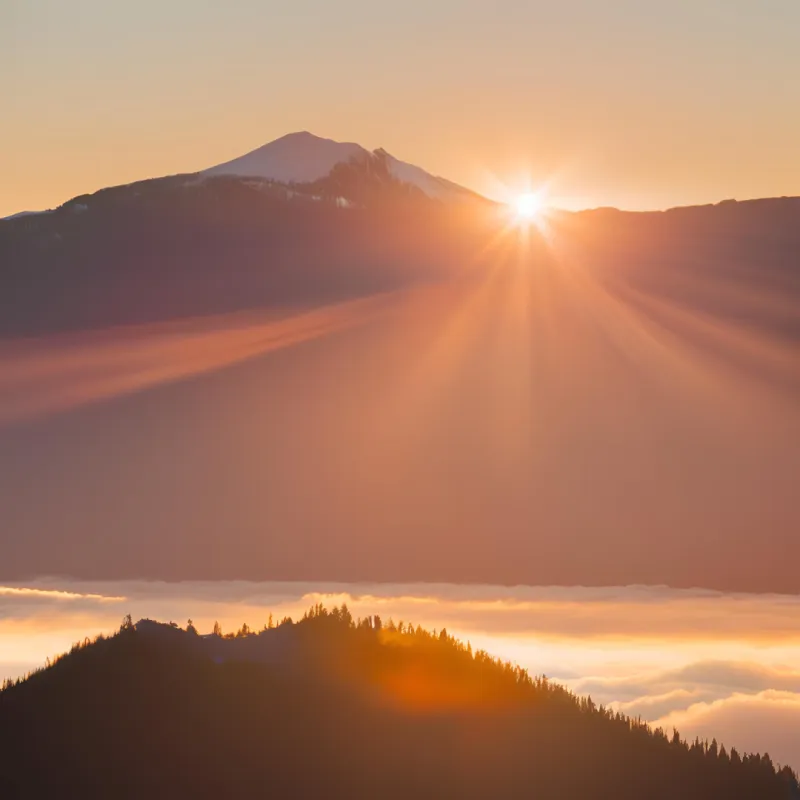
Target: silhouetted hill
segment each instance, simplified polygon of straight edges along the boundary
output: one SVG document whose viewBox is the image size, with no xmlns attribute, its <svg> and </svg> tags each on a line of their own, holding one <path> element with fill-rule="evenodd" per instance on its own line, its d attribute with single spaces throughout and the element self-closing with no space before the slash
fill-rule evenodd
<svg viewBox="0 0 800 800">
<path fill-rule="evenodd" d="M 393 178 L 379 156 L 338 166 L 328 177 L 307 185 L 289 186 L 265 179 L 181 175 L 115 187 L 72 199 L 54 211 L 0 221 L 0 336 L 97 327 L 257 307 L 302 306 L 369 294 L 430 279 L 469 259 L 489 219 L 475 221 L 469 208 L 452 208 Z M 475 200 L 484 209 L 489 201 Z"/>
<path fill-rule="evenodd" d="M 246 628 L 227 638 L 145 621 L 124 625 L 117 635 L 80 646 L 51 666 L 0 692 L 0 796 L 4 798 L 70 797 L 277 798 L 442 798 L 446 797 L 627 798 L 797 798 L 797 781 L 789 768 L 777 770 L 767 756 L 742 756 L 712 743 L 687 743 L 575 697 L 559 687 L 469 649 L 442 632 L 437 635 L 373 618 L 354 622 L 345 607 L 328 612 L 318 605 L 297 625 L 288 621 L 254 634 Z"/>
<path fill-rule="evenodd" d="M 362 150 L 310 183 L 286 184 L 269 178 L 199 174 L 174 176 L 110 188 L 73 199 L 53 211 L 0 220 L 0 336 L 31 335 L 68 329 L 85 329 L 245 309 L 308 306 L 400 288 L 494 264 L 498 246 L 513 225 L 496 204 L 401 162 L 382 150 Z M 604 210 L 553 216 L 544 240 L 534 228 L 531 238 L 540 244 L 524 256 L 533 260 L 547 248 L 559 258 L 570 252 L 613 284 L 623 279 L 638 290 L 662 292 L 693 305 L 706 302 L 695 278 L 722 279 L 736 287 L 799 294 L 800 199 L 782 198 L 643 214 Z M 436 188 L 456 192 L 463 203 L 442 202 Z M 796 334 L 795 316 L 773 322 Z M 691 285 L 685 290 L 675 282 L 685 274 Z"/>
</svg>

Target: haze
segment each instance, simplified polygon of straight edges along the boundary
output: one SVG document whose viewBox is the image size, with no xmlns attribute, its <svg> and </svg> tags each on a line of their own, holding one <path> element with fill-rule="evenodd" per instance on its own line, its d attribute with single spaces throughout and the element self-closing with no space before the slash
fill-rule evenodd
<svg viewBox="0 0 800 800">
<path fill-rule="evenodd" d="M 440 277 L 310 309 L 265 309 L 6 341 L 0 351 L 0 478 L 5 494 L 0 520 L 5 540 L 15 542 L 0 564 L 0 580 L 57 574 L 88 578 L 361 580 L 590 585 L 641 583 L 751 591 L 796 591 L 800 543 L 796 479 L 800 469 L 800 373 L 797 343 L 799 286 L 793 256 L 795 200 L 724 206 L 651 216 L 595 213 L 556 218 L 544 229 L 502 225 L 480 246 L 473 223 L 455 239 L 475 249 L 471 261 L 456 257 Z M 349 262 L 331 246 L 308 281 L 316 289 L 334 264 L 358 262 L 348 238 Z M 204 297 L 201 271 L 190 260 L 179 302 Z M 746 252 L 753 239 L 775 243 L 771 255 Z M 431 250 L 431 240 L 409 228 L 404 239 Z M 357 220 L 348 210 L 331 211 L 331 220 Z M 227 282 L 251 271 L 227 265 Z M 419 265 L 423 258 L 410 249 L 402 264 Z M 134 299 L 125 293 L 120 307 L 129 313 Z M 39 318 L 40 302 L 21 322 Z M 217 282 L 210 283 L 215 298 L 225 297 Z M 102 211 L 85 211 L 88 226 Z M 364 292 L 360 279 L 346 285 Z M 293 261 L 305 259 L 295 244 Z"/>
</svg>

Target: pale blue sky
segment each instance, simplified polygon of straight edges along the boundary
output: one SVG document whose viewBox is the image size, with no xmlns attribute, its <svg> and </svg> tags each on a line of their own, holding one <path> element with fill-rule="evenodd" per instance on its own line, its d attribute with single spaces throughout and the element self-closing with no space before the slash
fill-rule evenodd
<svg viewBox="0 0 800 800">
<path fill-rule="evenodd" d="M 800 0 L 573 0 L 472 2 L 449 0 L 397 3 L 307 0 L 280 2 L 184 0 L 0 0 L 0 177 L 0 213 L 50 206 L 81 192 L 142 177 L 198 169 L 230 158 L 290 131 L 306 128 L 320 135 L 384 147 L 400 157 L 495 196 L 545 182 L 556 200 L 571 206 L 607 204 L 636 208 L 800 192 Z"/>
</svg>

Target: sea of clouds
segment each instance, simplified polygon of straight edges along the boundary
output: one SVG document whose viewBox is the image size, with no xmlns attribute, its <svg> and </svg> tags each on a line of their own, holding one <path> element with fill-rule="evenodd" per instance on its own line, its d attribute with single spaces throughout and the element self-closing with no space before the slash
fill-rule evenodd
<svg viewBox="0 0 800 800">
<path fill-rule="evenodd" d="M 593 699 L 670 731 L 676 726 L 685 737 L 714 738 L 741 751 L 766 751 L 778 762 L 800 768 L 800 597 L 781 595 L 752 595 L 638 586 L 601 588 L 462 586 L 442 584 L 312 584 L 272 582 L 79 582 L 61 579 L 40 579 L 25 583 L 0 586 L 0 677 L 21 675 L 85 637 L 117 629 L 124 614 L 185 624 L 190 617 L 202 633 L 219 621 L 224 630 L 238 629 L 245 622 L 253 628 L 262 627 L 271 612 L 278 619 L 287 615 L 297 618 L 313 603 L 347 604 L 354 616 L 373 614 L 449 632 L 497 656 L 516 662 L 535 674 L 544 674 Z"/>
</svg>

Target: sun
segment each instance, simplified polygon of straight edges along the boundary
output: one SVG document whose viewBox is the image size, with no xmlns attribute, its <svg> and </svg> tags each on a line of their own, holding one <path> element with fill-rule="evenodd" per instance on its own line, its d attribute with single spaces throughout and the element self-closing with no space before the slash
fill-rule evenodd
<svg viewBox="0 0 800 800">
<path fill-rule="evenodd" d="M 534 221 L 539 218 L 543 210 L 543 201 L 541 195 L 536 193 L 525 193 L 518 196 L 514 203 L 514 207 L 516 216 L 519 221 Z"/>
</svg>

